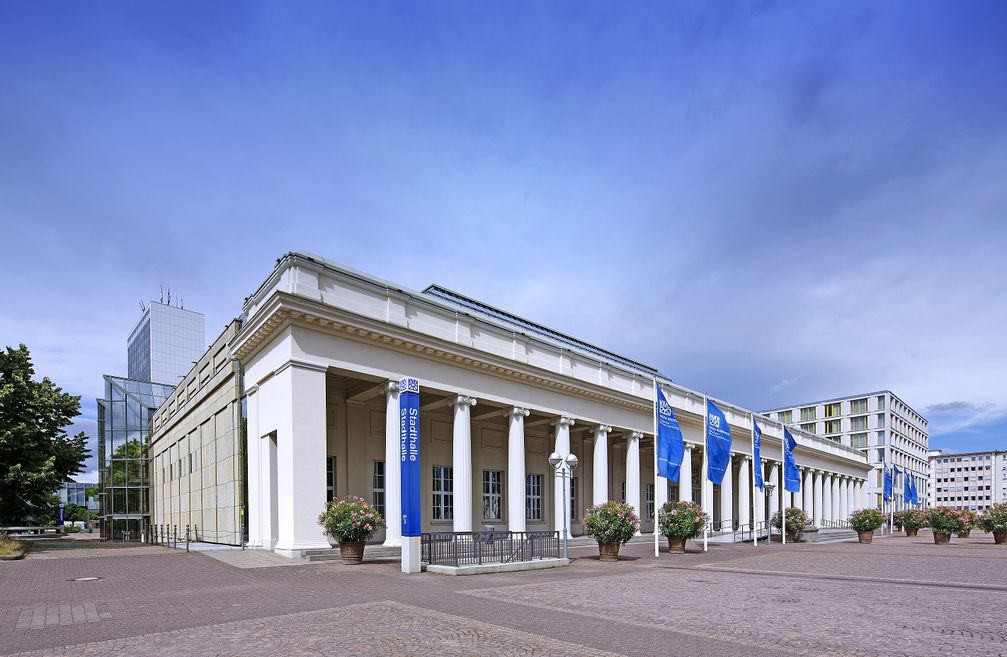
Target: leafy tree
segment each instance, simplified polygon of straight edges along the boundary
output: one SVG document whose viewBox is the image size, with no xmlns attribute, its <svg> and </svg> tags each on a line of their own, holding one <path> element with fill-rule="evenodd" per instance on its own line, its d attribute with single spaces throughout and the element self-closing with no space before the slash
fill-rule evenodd
<svg viewBox="0 0 1007 657">
<path fill-rule="evenodd" d="M 53 493 L 62 482 L 81 472 L 89 451 L 86 446 L 87 439 L 83 432 L 71 437 L 64 430 L 80 412 L 80 397 L 68 394 L 46 377 L 39 381 L 32 379 L 35 373 L 27 346 L 22 344 L 17 348 L 6 347 L 6 351 L 0 351 L 0 524 L 17 524 L 29 516 L 40 518 L 50 516 L 55 497 Z"/>
<path fill-rule="evenodd" d="M 95 519 L 96 513 L 89 511 L 84 507 L 69 502 L 64 509 L 64 519 L 67 521 L 86 521 Z"/>
</svg>

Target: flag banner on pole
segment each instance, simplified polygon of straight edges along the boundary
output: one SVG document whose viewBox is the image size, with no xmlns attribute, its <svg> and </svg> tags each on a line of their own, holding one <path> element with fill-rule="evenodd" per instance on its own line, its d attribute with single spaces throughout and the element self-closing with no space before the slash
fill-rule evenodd
<svg viewBox="0 0 1007 657">
<path fill-rule="evenodd" d="M 794 451 L 797 445 L 795 440 L 786 427 L 784 427 L 784 490 L 792 492 L 799 492 L 801 489 L 801 479 L 799 470 L 795 462 L 794 455 Z"/>
<path fill-rule="evenodd" d="M 657 433 L 657 462 L 658 474 L 673 482 L 679 482 L 680 469 L 684 455 L 684 446 L 683 435 L 676 417 L 659 384 L 656 388 Z"/>
<path fill-rule="evenodd" d="M 906 503 L 913 503 L 913 499 L 911 478 L 908 471 L 903 471 L 903 496 Z"/>
<path fill-rule="evenodd" d="M 884 469 L 883 500 L 889 502 L 892 498 L 893 478 L 891 470 L 885 464 Z"/>
<path fill-rule="evenodd" d="M 915 477 L 910 477 L 909 479 L 910 503 L 914 505 L 918 504 L 918 498 Z"/>
<path fill-rule="evenodd" d="M 730 467 L 730 453 L 732 441 L 729 425 L 723 412 L 713 401 L 707 399 L 707 408 L 706 427 L 707 431 L 706 448 L 709 454 L 707 472 L 707 478 L 714 484 L 721 484 L 727 468 Z"/>
<path fill-rule="evenodd" d="M 760 491 L 764 489 L 764 483 L 763 470 L 761 460 L 761 437 L 762 433 L 753 415 L 753 462 L 755 474 L 754 481 L 755 485 Z"/>
</svg>

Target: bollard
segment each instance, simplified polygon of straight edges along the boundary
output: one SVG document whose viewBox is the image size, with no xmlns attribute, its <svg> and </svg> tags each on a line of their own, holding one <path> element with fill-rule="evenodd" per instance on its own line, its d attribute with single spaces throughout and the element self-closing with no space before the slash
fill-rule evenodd
<svg viewBox="0 0 1007 657">
<path fill-rule="evenodd" d="M 189 552 L 190 532 L 190 525 L 186 525 L 185 539 L 186 547 L 186 552 Z"/>
</svg>

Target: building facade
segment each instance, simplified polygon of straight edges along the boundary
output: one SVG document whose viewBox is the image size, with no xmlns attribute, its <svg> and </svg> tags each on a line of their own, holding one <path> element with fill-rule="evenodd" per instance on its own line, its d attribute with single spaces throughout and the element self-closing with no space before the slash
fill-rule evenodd
<svg viewBox="0 0 1007 657">
<path fill-rule="evenodd" d="M 151 301 L 145 309 L 130 334 L 127 343 L 128 367 L 128 378 L 140 381 L 145 381 L 176 386 L 206 349 L 204 329 L 204 316 L 196 312 L 167 304 Z"/>
<path fill-rule="evenodd" d="M 932 493 L 929 498 L 930 506 L 953 507 L 964 508 L 979 512 L 987 509 L 994 504 L 1007 502 L 1007 451 L 994 451 L 963 453 L 962 454 L 937 451 L 930 453 L 930 489 Z"/>
<path fill-rule="evenodd" d="M 150 446 L 150 480 L 153 492 L 152 523 L 157 535 L 178 532 L 182 537 L 187 527 L 192 538 L 202 541 L 238 545 L 245 537 L 245 476 L 246 456 L 240 366 L 230 355 L 229 344 L 241 327 L 240 320 L 233 320 L 191 369 L 153 416 Z"/>
<path fill-rule="evenodd" d="M 90 511 L 98 512 L 100 508 L 98 495 L 87 496 L 86 490 L 97 485 L 93 483 L 68 481 L 62 484 L 58 490 L 57 495 L 61 504 L 65 505 L 72 504 L 85 508 Z"/>
<path fill-rule="evenodd" d="M 487 526 L 514 531 L 562 529 L 565 505 L 572 533 L 580 533 L 588 505 L 622 497 L 640 512 L 645 533 L 653 530 L 655 509 L 668 499 L 700 499 L 707 485 L 707 508 L 720 530 L 761 523 L 782 504 L 801 506 L 822 526 L 866 504 L 869 464 L 863 451 L 795 429 L 803 484 L 801 493 L 782 495 L 781 424 L 761 417 L 764 476 L 774 486 L 772 495 L 753 494 L 751 483 L 751 411 L 720 401 L 733 434 L 733 459 L 722 485 L 712 486 L 702 474 L 704 396 L 672 383 L 653 368 L 436 286 L 418 293 L 308 254 L 292 253 L 280 258 L 270 275 L 244 303 L 245 322 L 226 343 L 230 354 L 241 366 L 246 436 L 248 544 L 290 555 L 330 545 L 316 520 L 327 499 L 353 494 L 370 499 L 390 522 L 378 539 L 389 545 L 399 545 L 399 379 L 413 376 L 420 381 L 421 451 L 424 531 L 467 531 Z M 655 485 L 653 443 L 654 380 L 660 382 L 677 415 L 687 443 L 681 485 Z M 157 453 L 151 475 L 179 464 L 187 477 L 189 446 L 174 453 L 160 446 L 179 442 L 169 437 L 172 409 L 161 408 L 155 418 Z M 567 491 L 546 461 L 552 451 L 577 454 L 580 464 Z M 190 396 L 186 385 L 186 405 L 214 407 L 203 385 Z M 158 511 L 173 495 L 157 485 L 154 523 L 172 511 Z M 221 469 L 215 486 L 239 475 L 234 467 Z M 172 435 L 193 435 L 194 420 Z M 182 416 L 180 390 L 174 414 Z"/>
<path fill-rule="evenodd" d="M 765 411 L 763 415 L 859 451 L 865 455 L 872 468 L 869 478 L 868 495 L 872 505 L 882 509 L 884 464 L 895 465 L 910 472 L 915 479 L 920 499 L 926 501 L 929 488 L 929 466 L 928 461 L 929 441 L 927 420 L 890 391 L 885 390 L 814 402 Z M 895 492 L 895 504 L 897 509 L 906 507 L 900 486 Z"/>
</svg>

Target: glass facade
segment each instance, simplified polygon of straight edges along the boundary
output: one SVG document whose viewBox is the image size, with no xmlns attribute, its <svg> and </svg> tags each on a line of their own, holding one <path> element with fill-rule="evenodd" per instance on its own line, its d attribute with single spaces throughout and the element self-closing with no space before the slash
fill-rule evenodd
<svg viewBox="0 0 1007 657">
<path fill-rule="evenodd" d="M 151 416 L 173 390 L 172 386 L 105 375 L 105 399 L 97 400 L 98 418 L 99 499 L 101 508 L 103 538 L 121 540 L 137 540 L 146 533 L 149 520 L 148 448 Z"/>
<path fill-rule="evenodd" d="M 138 381 L 150 381 L 163 384 L 177 385 L 186 375 L 203 354 L 206 348 L 204 337 L 204 316 L 193 311 L 152 301 L 132 331 L 127 341 L 128 373 L 129 378 Z"/>
</svg>

